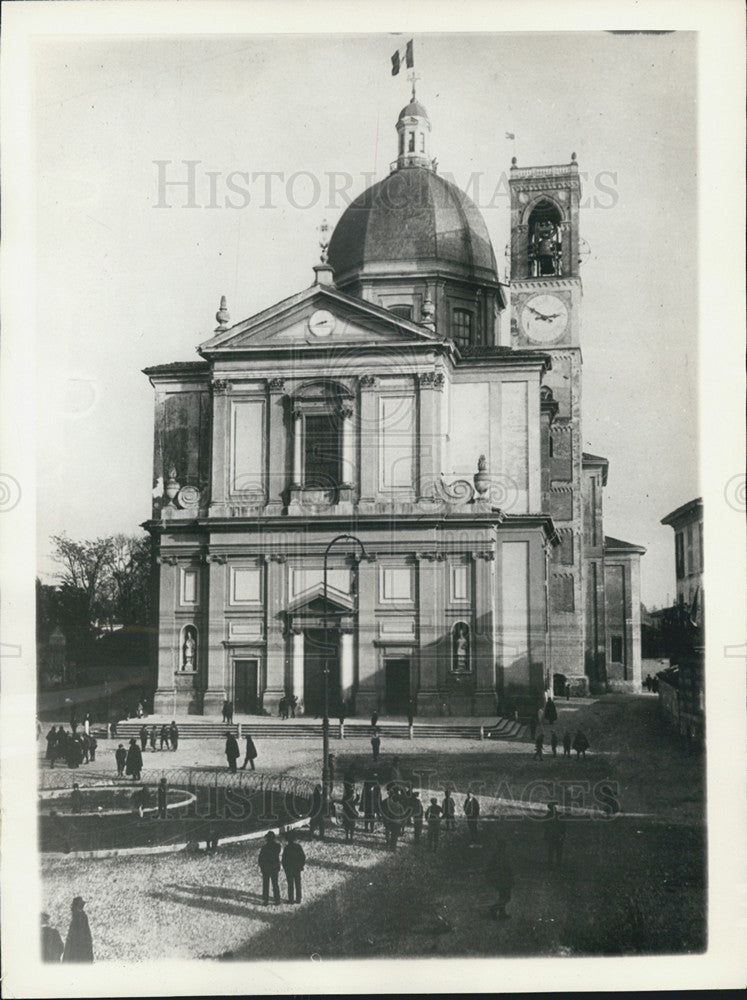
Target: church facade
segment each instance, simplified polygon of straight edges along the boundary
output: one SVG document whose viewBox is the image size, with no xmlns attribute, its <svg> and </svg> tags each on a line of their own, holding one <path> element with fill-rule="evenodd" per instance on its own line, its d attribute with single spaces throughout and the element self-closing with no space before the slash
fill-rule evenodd
<svg viewBox="0 0 747 1000">
<path fill-rule="evenodd" d="M 604 536 L 602 515 L 608 460 L 582 451 L 578 167 L 574 156 L 568 165 L 511 169 L 511 279 L 502 283 L 485 223 L 471 199 L 438 173 L 429 153 L 430 118 L 415 96 L 397 118 L 398 154 L 389 176 L 351 202 L 323 248 L 312 286 L 233 326 L 223 300 L 215 332 L 198 347 L 199 359 L 146 369 L 155 391 L 154 494 L 150 530 L 157 550 L 158 638 L 155 712 L 219 714 L 225 699 L 241 714 L 277 713 L 280 698 L 295 696 L 306 715 L 321 715 L 326 668 L 330 711 L 462 716 L 531 711 L 551 692 L 640 688 L 639 560 L 644 549 Z"/>
</svg>

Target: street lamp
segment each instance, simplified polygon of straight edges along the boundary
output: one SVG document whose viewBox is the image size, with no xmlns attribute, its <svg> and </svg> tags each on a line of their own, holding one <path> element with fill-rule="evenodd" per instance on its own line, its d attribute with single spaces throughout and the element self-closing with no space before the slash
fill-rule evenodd
<svg viewBox="0 0 747 1000">
<path fill-rule="evenodd" d="M 333 538 L 325 548 L 323 567 L 323 603 L 324 663 L 323 675 L 324 679 L 324 713 L 322 722 L 323 738 L 322 797 L 322 817 L 325 824 L 329 817 L 330 792 L 329 781 L 330 777 L 329 756 L 329 645 L 327 604 L 328 588 L 328 556 L 331 549 L 336 543 L 345 540 L 350 541 L 359 546 L 362 558 L 367 558 L 367 554 L 362 542 L 354 535 L 343 533 Z"/>
</svg>

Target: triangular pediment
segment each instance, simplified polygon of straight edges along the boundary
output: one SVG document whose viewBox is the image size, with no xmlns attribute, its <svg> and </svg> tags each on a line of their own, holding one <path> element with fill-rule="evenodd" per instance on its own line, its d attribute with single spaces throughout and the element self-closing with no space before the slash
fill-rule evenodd
<svg viewBox="0 0 747 1000">
<path fill-rule="evenodd" d="M 288 610 L 296 613 L 300 612 L 313 615 L 322 615 L 325 610 L 325 601 L 323 583 L 317 583 L 299 595 L 289 603 Z M 350 596 L 328 584 L 326 600 L 326 608 L 328 613 L 348 613 L 353 610 L 353 601 Z"/>
<path fill-rule="evenodd" d="M 205 356 L 222 356 L 236 352 L 259 352 L 267 350 L 337 348 L 357 345 L 432 344 L 441 340 L 435 334 L 372 303 L 345 294 L 330 286 L 315 285 L 233 326 L 200 345 L 199 352 Z"/>
</svg>

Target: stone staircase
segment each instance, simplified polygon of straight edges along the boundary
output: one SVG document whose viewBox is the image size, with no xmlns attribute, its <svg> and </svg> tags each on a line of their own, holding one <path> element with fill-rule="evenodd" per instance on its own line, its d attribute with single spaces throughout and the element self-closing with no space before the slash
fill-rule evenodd
<svg viewBox="0 0 747 1000">
<path fill-rule="evenodd" d="M 221 739 L 229 731 L 240 738 L 247 733 L 258 739 L 322 739 L 322 720 L 302 720 L 276 721 L 258 717 L 230 725 L 205 718 L 178 722 L 180 739 Z M 459 722 L 433 719 L 433 721 L 415 721 L 412 734 L 412 739 L 523 740 L 528 738 L 528 727 L 514 720 L 502 719 L 488 726 L 465 722 Z M 335 740 L 343 739 L 370 740 L 371 734 L 370 723 L 354 719 L 345 723 L 342 737 L 338 720 L 330 720 L 330 739 Z M 377 727 L 383 743 L 390 740 L 409 740 L 411 736 L 406 722 L 380 720 Z M 118 722 L 116 740 L 138 738 L 143 721 L 135 720 Z M 164 723 L 148 716 L 144 721 L 146 726 L 155 725 L 157 739 L 160 746 L 160 726 Z"/>
</svg>

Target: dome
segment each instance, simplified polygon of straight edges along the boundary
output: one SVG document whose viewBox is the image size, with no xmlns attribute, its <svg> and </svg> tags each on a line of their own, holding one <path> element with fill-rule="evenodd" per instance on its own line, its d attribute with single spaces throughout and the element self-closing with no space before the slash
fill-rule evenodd
<svg viewBox="0 0 747 1000">
<path fill-rule="evenodd" d="M 417 116 L 425 118 L 429 118 L 427 112 L 423 105 L 413 99 L 409 104 L 402 109 L 397 120 L 401 121 L 406 117 L 413 117 Z"/>
<path fill-rule="evenodd" d="M 479 209 L 465 193 L 428 167 L 410 167 L 396 170 L 385 179 L 365 191 L 348 206 L 334 230 L 329 247 L 329 262 L 334 270 L 336 280 L 344 279 L 351 271 L 376 270 L 378 264 L 401 262 L 416 263 L 417 269 L 430 270 L 439 265 L 447 265 L 452 272 L 455 268 L 466 277 L 497 283 L 496 262 L 488 231 Z"/>
</svg>

